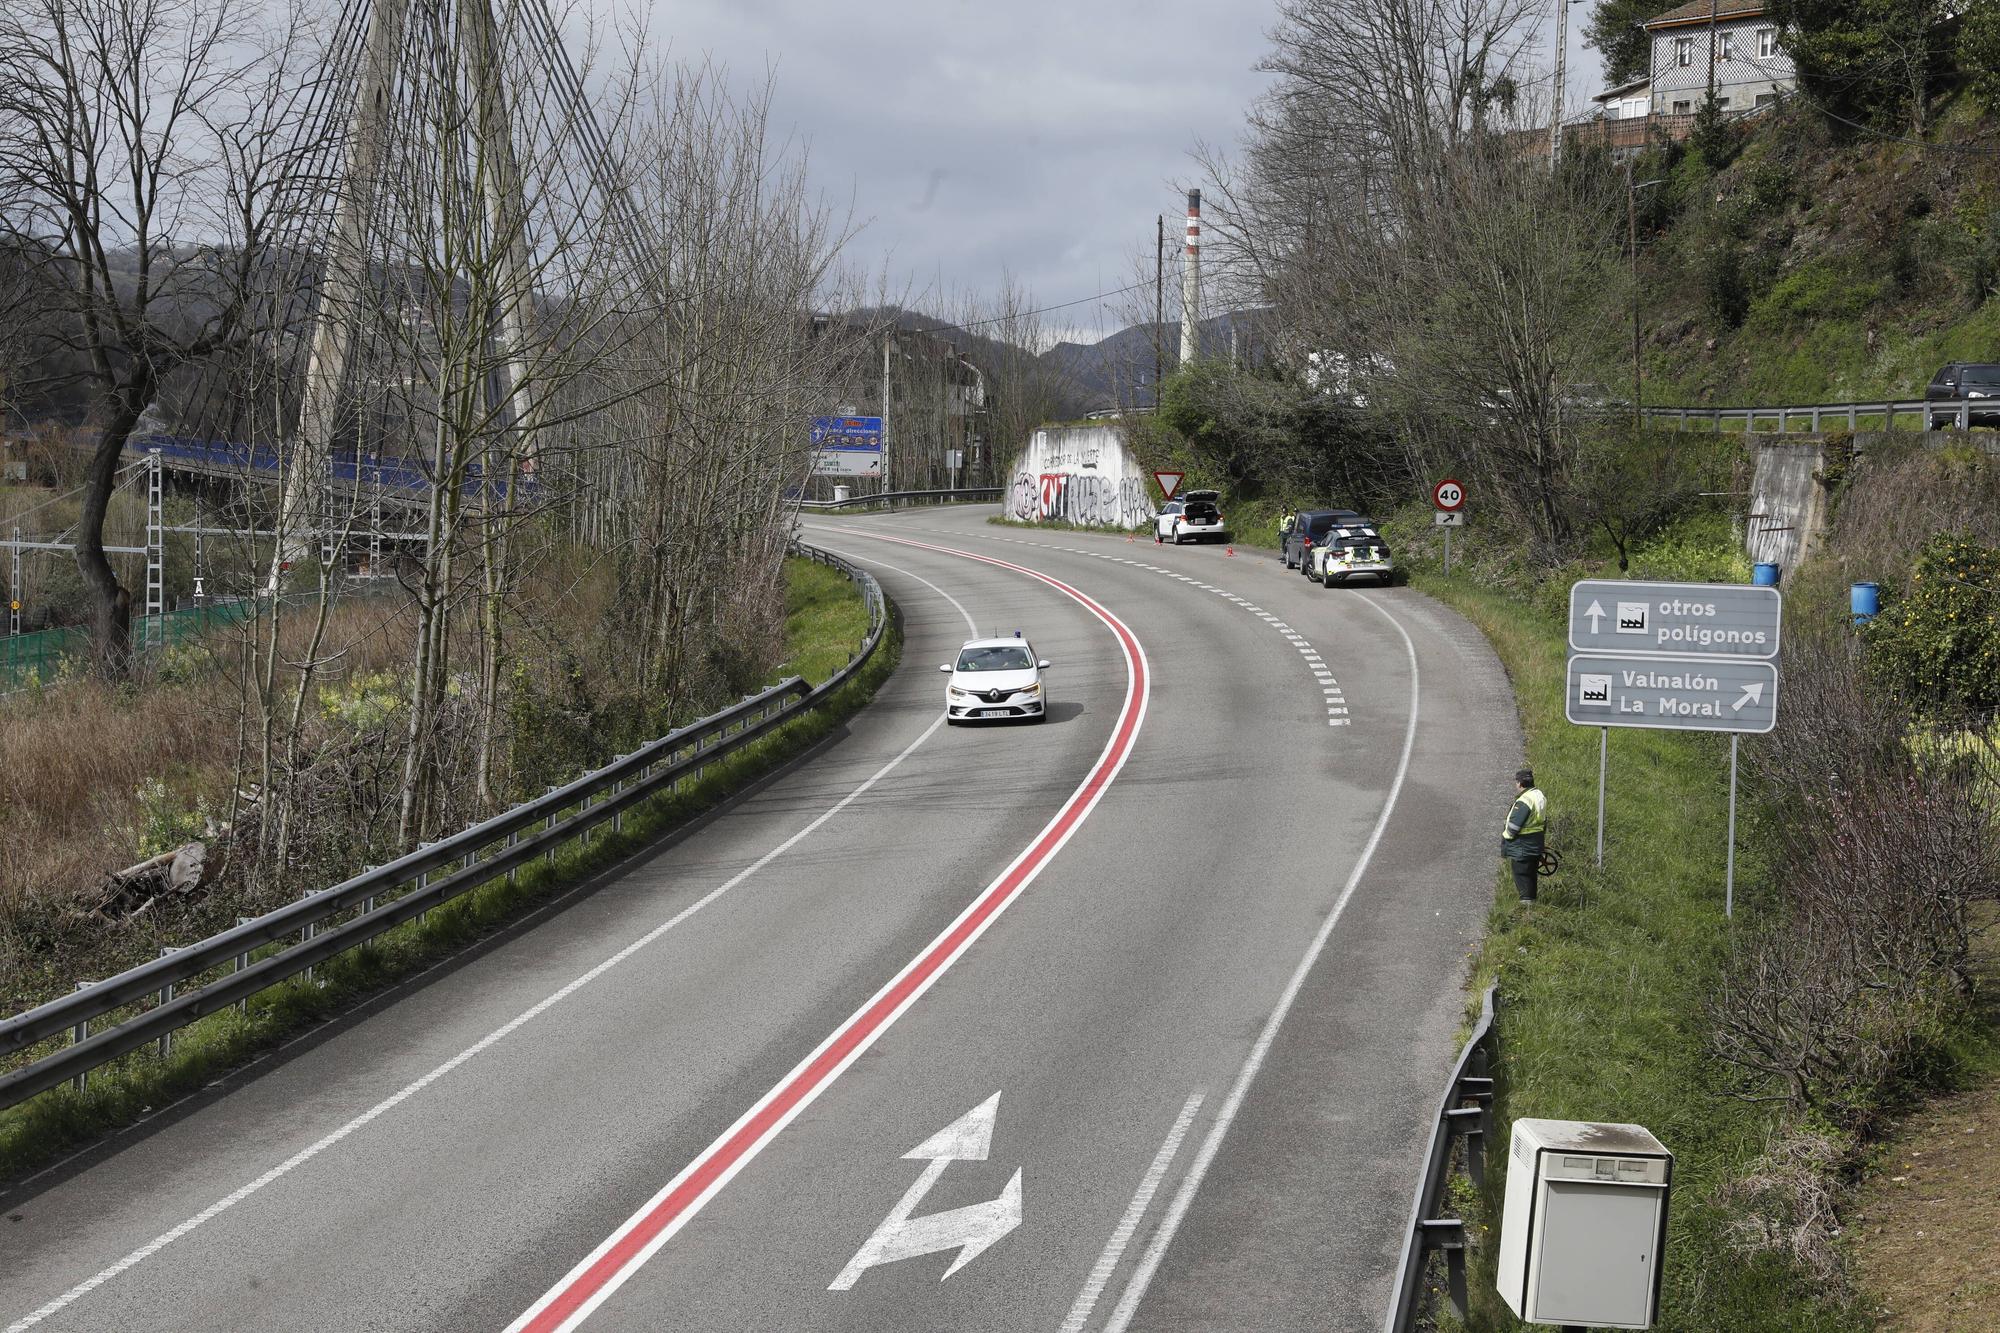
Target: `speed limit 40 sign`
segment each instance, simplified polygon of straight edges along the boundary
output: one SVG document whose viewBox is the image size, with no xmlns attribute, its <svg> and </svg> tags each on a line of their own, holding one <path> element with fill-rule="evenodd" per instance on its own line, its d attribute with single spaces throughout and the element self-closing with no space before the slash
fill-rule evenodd
<svg viewBox="0 0 2000 1333">
<path fill-rule="evenodd" d="M 1439 482 L 1434 489 L 1433 496 L 1434 507 L 1440 511 L 1455 512 L 1462 508 L 1465 502 L 1465 492 L 1461 483 L 1453 479 L 1446 479 Z"/>
</svg>

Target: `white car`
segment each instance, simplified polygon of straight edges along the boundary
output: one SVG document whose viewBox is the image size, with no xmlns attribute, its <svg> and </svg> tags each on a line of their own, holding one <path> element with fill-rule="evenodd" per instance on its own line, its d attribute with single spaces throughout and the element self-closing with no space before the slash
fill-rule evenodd
<svg viewBox="0 0 2000 1333">
<path fill-rule="evenodd" d="M 939 667 L 950 676 L 946 692 L 946 721 L 952 724 L 971 719 L 1026 718 L 1039 722 L 1046 718 L 1046 697 L 1041 674 L 1052 665 L 1036 656 L 1030 644 L 1017 633 L 1013 638 L 972 639 L 961 646 L 956 661 Z"/>
<path fill-rule="evenodd" d="M 1227 541 L 1229 534 L 1219 507 L 1219 492 L 1212 490 L 1194 490 L 1179 499 L 1168 502 L 1155 518 L 1155 544 L 1169 542 L 1180 544 L 1186 541 Z"/>
<path fill-rule="evenodd" d="M 1392 580 L 1394 567 L 1387 545 L 1373 527 L 1332 528 L 1311 552 L 1311 563 L 1308 574 L 1325 588 L 1363 578 L 1373 578 L 1385 586 Z"/>
</svg>

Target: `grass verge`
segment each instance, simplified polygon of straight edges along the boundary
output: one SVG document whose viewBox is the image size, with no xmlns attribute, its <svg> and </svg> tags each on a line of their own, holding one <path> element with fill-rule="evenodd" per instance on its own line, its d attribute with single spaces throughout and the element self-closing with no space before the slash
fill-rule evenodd
<svg viewBox="0 0 2000 1333">
<path fill-rule="evenodd" d="M 244 1007 L 207 1016 L 177 1032 L 167 1057 L 142 1048 L 92 1072 L 84 1090 L 56 1088 L 0 1113 L 0 1181 L 14 1180 L 79 1145 L 138 1119 L 296 1035 L 492 934 L 670 834 L 824 738 L 864 705 L 894 670 L 900 655 L 900 633 L 892 617 L 891 627 L 870 663 L 821 707 L 708 768 L 702 777 L 632 807 L 620 832 L 603 825 L 588 838 L 567 843 L 552 857 L 485 885 L 315 969 L 313 978 L 295 977 L 254 996 Z M 808 561 L 789 560 L 786 636 L 790 657 L 772 678 L 798 674 L 817 684 L 839 670 L 867 633 L 867 612 L 859 591 L 838 572 Z"/>
<path fill-rule="evenodd" d="M 1729 1243 L 1730 1214 L 1718 1193 L 1761 1153 L 1776 1117 L 1767 1109 L 1728 1096 L 1706 1051 L 1704 1005 L 1718 984 L 1730 927 L 1723 914 L 1728 745 L 1718 736 L 1620 730 L 1611 736 L 1605 867 L 1592 865 L 1599 733 L 1569 724 L 1563 714 L 1565 631 L 1545 610 L 1463 577 L 1442 577 L 1434 567 L 1414 571 L 1413 584 L 1463 613 L 1488 636 L 1512 680 L 1533 768 L 1552 805 L 1552 843 L 1563 854 L 1563 868 L 1531 909 L 1520 906 L 1499 873 L 1497 835 L 1509 793 L 1497 789 L 1494 800 L 1496 902 L 1471 988 L 1476 995 L 1496 976 L 1500 982 L 1498 1124 L 1486 1194 L 1465 1215 L 1478 1245 L 1470 1329 L 1523 1329 L 1495 1295 L 1492 1280 L 1506 1164 L 1506 1126 L 1518 1116 L 1637 1122 L 1653 1130 L 1677 1155 L 1659 1328 L 1680 1333 L 1832 1333 L 1866 1326 L 1858 1314 L 1773 1257 L 1745 1257 Z M 1739 811 L 1738 913 L 1756 896 L 1759 876 L 1753 811 Z"/>
</svg>

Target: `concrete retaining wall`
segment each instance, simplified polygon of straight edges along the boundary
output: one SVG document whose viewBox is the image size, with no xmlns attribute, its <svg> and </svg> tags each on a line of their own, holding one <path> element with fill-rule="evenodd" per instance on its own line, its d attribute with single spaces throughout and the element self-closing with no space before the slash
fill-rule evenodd
<svg viewBox="0 0 2000 1333">
<path fill-rule="evenodd" d="M 1146 527 L 1157 513 L 1152 479 L 1125 447 L 1115 427 L 1107 424 L 1040 428 L 1010 468 L 1007 494 L 1001 500 L 1005 516 L 1023 522 L 1066 522 L 1089 526 L 1131 530 Z"/>
</svg>

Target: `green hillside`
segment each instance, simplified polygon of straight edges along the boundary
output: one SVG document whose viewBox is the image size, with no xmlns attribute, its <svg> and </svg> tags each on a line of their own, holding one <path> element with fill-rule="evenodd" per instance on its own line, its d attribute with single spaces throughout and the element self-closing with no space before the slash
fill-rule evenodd
<svg viewBox="0 0 2000 1333">
<path fill-rule="evenodd" d="M 1634 164 L 1634 181 L 1661 183 L 1638 191 L 1640 246 L 1639 306 L 1648 404 L 1770 405 L 1919 395 L 1938 366 L 1946 360 L 2000 360 L 2000 139 L 1993 118 L 1967 93 L 1946 99 L 1923 136 L 1848 128 L 1795 101 L 1754 120 L 1697 133 L 1688 144 L 1646 152 Z M 1621 399 L 1630 393 L 1630 349 L 1606 347 L 1601 381 Z"/>
</svg>

